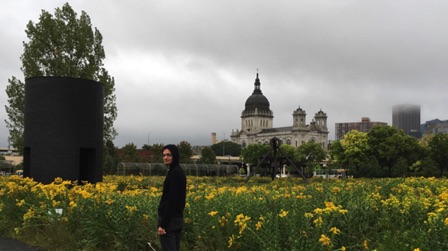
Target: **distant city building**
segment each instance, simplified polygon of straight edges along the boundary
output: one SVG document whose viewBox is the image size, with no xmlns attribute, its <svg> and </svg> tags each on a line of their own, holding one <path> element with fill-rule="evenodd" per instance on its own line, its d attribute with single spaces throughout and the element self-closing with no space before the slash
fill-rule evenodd
<svg viewBox="0 0 448 251">
<path fill-rule="evenodd" d="M 427 133 L 429 134 L 444 133 L 448 133 L 448 120 L 444 120 L 444 121 L 438 119 L 434 119 L 434 120 L 427 121 L 426 123 L 421 125 L 421 131 L 422 135 Z"/>
<path fill-rule="evenodd" d="M 283 144 L 291 145 L 297 147 L 306 142 L 311 141 L 321 145 L 325 151 L 328 147 L 328 140 L 327 115 L 321 110 L 315 114 L 314 118 L 308 126 L 306 123 L 306 111 L 300 108 L 293 111 L 292 126 L 273 128 L 273 113 L 270 109 L 270 104 L 268 100 L 263 94 L 260 87 L 261 85 L 259 77 L 257 73 L 254 85 L 254 90 L 251 96 L 246 100 L 245 107 L 241 115 L 241 130 L 233 130 L 231 136 L 232 142 L 239 144 L 243 147 L 252 144 L 269 144 L 271 139 L 275 137 L 281 140 Z"/>
<path fill-rule="evenodd" d="M 393 107 L 392 116 L 392 125 L 399 129 L 403 130 L 407 134 L 419 138 L 421 137 L 420 126 L 420 105 L 397 105 Z"/>
<path fill-rule="evenodd" d="M 371 119 L 367 117 L 363 117 L 360 122 L 353 122 L 335 123 L 335 136 L 336 140 L 339 140 L 343 138 L 345 134 L 353 130 L 356 130 L 362 132 L 368 132 L 376 125 L 387 125 L 387 123 L 385 122 L 373 122 L 369 120 Z"/>
</svg>

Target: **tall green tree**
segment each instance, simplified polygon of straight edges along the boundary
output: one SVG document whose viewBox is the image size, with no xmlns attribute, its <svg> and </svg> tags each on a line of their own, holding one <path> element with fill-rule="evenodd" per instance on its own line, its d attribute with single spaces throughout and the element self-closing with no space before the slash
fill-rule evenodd
<svg viewBox="0 0 448 251">
<path fill-rule="evenodd" d="M 117 154 L 117 150 L 112 141 L 108 140 L 105 145 L 104 147 L 103 156 L 103 170 L 105 174 L 111 174 L 116 173 L 116 169 L 119 162 Z"/>
<path fill-rule="evenodd" d="M 164 146 L 163 144 L 157 143 L 152 145 L 151 146 L 149 150 L 150 150 L 152 154 L 152 157 L 151 162 L 154 163 L 163 163 L 163 159 L 162 150 Z"/>
<path fill-rule="evenodd" d="M 432 160 L 437 163 L 440 172 L 440 176 L 442 176 L 444 171 L 448 170 L 448 134 L 442 133 L 438 133 L 429 141 L 428 145 L 429 149 L 429 155 Z"/>
<path fill-rule="evenodd" d="M 337 141 L 332 142 L 330 148 L 328 152 L 330 161 L 332 166 L 339 169 L 347 169 L 348 165 L 348 161 L 346 157 L 345 156 L 345 151 L 340 141 L 341 140 L 335 140 Z"/>
<path fill-rule="evenodd" d="M 191 158 L 193 156 L 193 152 L 192 147 L 190 143 L 186 141 L 181 141 L 178 146 L 180 157 L 180 163 L 188 164 L 193 162 Z"/>
<path fill-rule="evenodd" d="M 297 152 L 297 148 L 291 145 L 282 144 L 279 148 L 286 156 L 286 157 L 294 163 L 296 164 L 297 163 L 300 161 L 300 156 L 298 150 Z"/>
<path fill-rule="evenodd" d="M 91 19 L 83 10 L 78 18 L 77 14 L 67 2 L 60 8 L 56 8 L 54 15 L 44 10 L 42 12 L 37 23 L 31 21 L 27 24 L 25 32 L 29 41 L 23 43 L 24 50 L 21 56 L 22 65 L 21 69 L 24 75 L 24 79 L 32 77 L 47 76 L 75 77 L 93 80 L 102 83 L 104 87 L 104 141 L 112 140 L 116 137 L 117 133 L 113 125 L 117 115 L 114 79 L 103 66 L 105 54 L 102 44 L 102 35 L 96 28 L 92 30 Z M 23 152 L 23 138 L 25 103 L 24 82 L 14 76 L 8 80 L 9 84 L 6 89 L 8 104 L 5 108 L 9 120 L 5 120 L 9 133 L 9 139 L 13 146 Z"/>
<path fill-rule="evenodd" d="M 246 163 L 251 165 L 251 167 L 255 167 L 258 163 L 264 156 L 264 155 L 268 153 L 270 148 L 270 145 L 266 144 L 250 144 L 242 150 L 241 155 L 241 159 Z"/>
<path fill-rule="evenodd" d="M 216 164 L 216 156 L 212 149 L 208 146 L 201 149 L 201 156 L 198 162 L 204 164 Z"/>
<path fill-rule="evenodd" d="M 140 163 L 141 161 L 141 159 L 138 152 L 137 147 L 136 145 L 132 143 L 128 143 L 121 149 L 122 153 L 119 157 L 120 162 L 136 163 Z"/>
<path fill-rule="evenodd" d="M 353 130 L 344 135 L 344 137 L 340 141 L 341 146 L 344 150 L 343 158 L 346 165 L 344 169 L 349 169 L 349 173 L 356 175 L 367 161 L 369 157 L 369 148 L 367 142 L 368 138 L 367 137 L 367 133 L 363 132 L 360 132 L 356 130 Z"/>
<path fill-rule="evenodd" d="M 326 154 L 324 150 L 322 149 L 321 145 L 311 141 L 303 144 L 298 147 L 297 150 L 299 155 L 298 156 L 299 161 L 304 169 L 304 172 L 307 177 L 310 177 L 315 169 L 320 168 L 320 163 L 326 158 Z"/>
<path fill-rule="evenodd" d="M 401 130 L 400 131 L 396 128 L 392 126 L 374 126 L 367 135 L 368 137 L 368 144 L 371 150 L 371 156 L 376 158 L 380 167 L 385 170 L 384 175 L 388 177 L 405 175 L 406 170 L 405 166 L 409 167 L 422 158 L 424 154 L 424 149 L 417 139 L 411 136 L 407 135 Z"/>
</svg>

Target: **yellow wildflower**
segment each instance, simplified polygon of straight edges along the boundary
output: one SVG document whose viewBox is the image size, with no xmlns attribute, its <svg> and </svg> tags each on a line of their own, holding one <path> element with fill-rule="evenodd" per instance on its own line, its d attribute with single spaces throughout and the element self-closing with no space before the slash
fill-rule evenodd
<svg viewBox="0 0 448 251">
<path fill-rule="evenodd" d="M 71 209 L 78 207 L 77 206 L 77 205 L 74 201 L 70 201 L 69 206 Z"/>
<path fill-rule="evenodd" d="M 219 223 L 221 227 L 225 227 L 227 225 L 228 221 L 225 216 L 222 216 L 219 222 Z"/>
<path fill-rule="evenodd" d="M 232 247 L 234 239 L 235 239 L 235 236 L 232 234 L 231 238 L 230 236 L 229 239 L 228 244 L 229 242 L 228 248 Z"/>
<path fill-rule="evenodd" d="M 127 210 L 131 213 L 137 210 L 137 207 L 135 206 L 129 206 L 127 205 L 125 206 Z"/>
<path fill-rule="evenodd" d="M 53 183 L 56 184 L 60 184 L 64 181 L 63 180 L 61 177 L 57 177 L 55 178 Z"/>
<path fill-rule="evenodd" d="M 29 208 L 29 209 L 23 216 L 23 220 L 25 221 L 29 220 L 29 219 L 34 217 L 34 210 L 33 208 Z"/>
<path fill-rule="evenodd" d="M 332 190 L 333 193 L 338 194 L 341 190 L 341 188 L 339 187 L 333 187 Z"/>
<path fill-rule="evenodd" d="M 21 207 L 25 202 L 25 200 L 23 199 L 19 201 L 16 199 L 17 203 L 15 204 L 19 207 Z"/>
<path fill-rule="evenodd" d="M 340 234 L 340 230 L 338 228 L 334 227 L 333 226 L 330 230 L 330 232 L 331 232 L 335 235 L 339 235 Z"/>
<path fill-rule="evenodd" d="M 210 194 L 205 196 L 206 199 L 208 200 L 212 200 L 215 196 L 215 194 L 214 193 L 210 193 Z"/>
<path fill-rule="evenodd" d="M 313 222 L 317 227 L 321 227 L 323 223 L 323 220 L 321 216 L 318 217 L 318 218 L 313 221 Z"/>
<path fill-rule="evenodd" d="M 320 243 L 324 246 L 330 246 L 331 244 L 331 239 L 323 234 L 322 234 L 320 239 L 319 240 Z"/>
<path fill-rule="evenodd" d="M 242 212 L 241 214 L 237 215 L 235 221 L 234 220 L 235 225 L 236 225 L 240 227 L 239 234 L 241 235 L 243 231 L 247 228 L 247 221 L 248 221 L 252 218 L 244 215 Z"/>
<path fill-rule="evenodd" d="M 286 217 L 288 213 L 288 211 L 284 211 L 283 208 L 280 213 L 280 214 L 277 215 L 281 218 L 282 218 Z"/>
<path fill-rule="evenodd" d="M 212 217 L 216 215 L 218 212 L 219 211 L 211 211 L 209 214 L 208 212 L 209 216 L 213 216 Z"/>
<path fill-rule="evenodd" d="M 309 219 L 315 216 L 311 213 L 306 213 L 304 214 L 305 218 Z"/>
</svg>

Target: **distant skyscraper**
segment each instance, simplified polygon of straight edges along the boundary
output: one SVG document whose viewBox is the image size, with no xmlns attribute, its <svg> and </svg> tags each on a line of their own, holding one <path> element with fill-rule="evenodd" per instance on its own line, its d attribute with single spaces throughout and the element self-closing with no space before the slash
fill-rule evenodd
<svg viewBox="0 0 448 251">
<path fill-rule="evenodd" d="M 339 140 L 343 138 L 345 134 L 351 131 L 352 130 L 356 130 L 362 132 L 368 132 L 376 125 L 387 125 L 387 123 L 385 122 L 373 122 L 369 120 L 371 119 L 367 117 L 363 117 L 360 122 L 351 122 L 339 123 L 335 123 L 335 132 L 336 140 Z"/>
<path fill-rule="evenodd" d="M 420 126 L 420 105 L 396 105 L 393 107 L 392 118 L 392 125 L 398 128 L 403 130 L 407 134 L 419 138 L 421 137 Z"/>
</svg>

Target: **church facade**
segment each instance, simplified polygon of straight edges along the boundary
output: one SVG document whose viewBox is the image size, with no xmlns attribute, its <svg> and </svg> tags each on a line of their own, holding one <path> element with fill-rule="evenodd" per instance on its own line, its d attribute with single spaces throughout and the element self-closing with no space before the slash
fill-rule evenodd
<svg viewBox="0 0 448 251">
<path fill-rule="evenodd" d="M 311 122 L 307 125 L 306 118 L 306 112 L 300 107 L 293 111 L 292 118 L 292 126 L 273 128 L 273 113 L 270 109 L 270 104 L 268 100 L 263 94 L 261 90 L 261 83 L 257 72 L 254 86 L 254 90 L 251 96 L 245 101 L 245 108 L 242 112 L 241 117 L 241 129 L 232 131 L 231 136 L 232 142 L 239 144 L 243 147 L 252 144 L 269 144 L 270 140 L 275 137 L 281 140 L 282 144 L 291 145 L 297 147 L 306 142 L 314 142 L 321 145 L 326 152 L 328 145 L 328 138 L 327 115 L 321 110 L 317 112 Z"/>
</svg>

